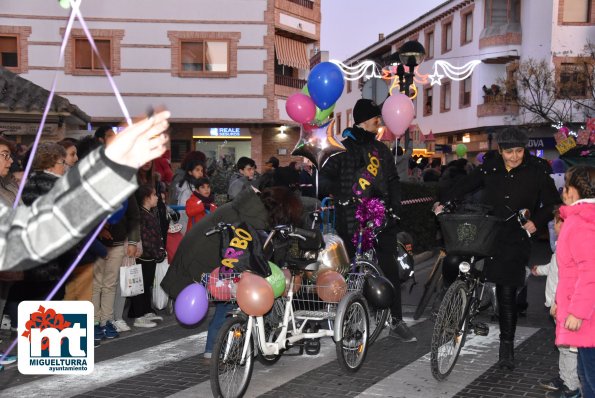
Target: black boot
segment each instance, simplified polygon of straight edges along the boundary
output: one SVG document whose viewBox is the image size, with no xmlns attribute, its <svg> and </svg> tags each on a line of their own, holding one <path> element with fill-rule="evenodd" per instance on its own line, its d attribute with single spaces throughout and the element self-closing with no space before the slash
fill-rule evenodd
<svg viewBox="0 0 595 398">
<path fill-rule="evenodd" d="M 500 369 L 514 370 L 515 366 L 514 359 L 514 341 L 500 340 L 499 357 L 498 365 Z"/>
</svg>

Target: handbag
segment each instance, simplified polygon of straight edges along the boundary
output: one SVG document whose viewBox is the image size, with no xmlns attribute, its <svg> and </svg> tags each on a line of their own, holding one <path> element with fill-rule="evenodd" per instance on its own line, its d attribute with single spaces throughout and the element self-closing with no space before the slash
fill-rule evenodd
<svg viewBox="0 0 595 398">
<path fill-rule="evenodd" d="M 142 269 L 141 265 L 136 263 L 135 259 L 130 257 L 125 257 L 122 267 L 120 267 L 120 285 L 122 297 L 133 297 L 144 293 L 144 287 Z"/>
<path fill-rule="evenodd" d="M 162 289 L 160 285 L 167 272 L 169 265 L 167 259 L 166 259 L 156 264 L 156 269 L 152 292 L 152 303 L 154 308 L 160 310 L 164 309 L 168 303 L 169 297 L 166 292 Z"/>
</svg>

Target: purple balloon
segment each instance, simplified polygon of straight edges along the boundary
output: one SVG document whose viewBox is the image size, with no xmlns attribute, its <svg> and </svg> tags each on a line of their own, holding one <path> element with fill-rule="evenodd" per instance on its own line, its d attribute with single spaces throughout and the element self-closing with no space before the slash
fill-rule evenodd
<svg viewBox="0 0 595 398">
<path fill-rule="evenodd" d="M 182 290 L 175 301 L 175 313 L 178 320 L 182 323 L 188 325 L 192 325 L 198 323 L 206 316 L 208 309 L 208 300 L 207 291 L 203 285 L 197 283 L 193 283 Z"/>
</svg>

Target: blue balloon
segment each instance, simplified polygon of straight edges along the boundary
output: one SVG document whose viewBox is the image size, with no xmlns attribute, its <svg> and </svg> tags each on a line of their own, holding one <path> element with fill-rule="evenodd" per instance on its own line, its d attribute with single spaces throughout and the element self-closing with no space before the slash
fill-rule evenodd
<svg viewBox="0 0 595 398">
<path fill-rule="evenodd" d="M 128 200 L 125 200 L 122 204 L 120 208 L 110 215 L 108 219 L 108 223 L 113 224 L 117 224 L 124 216 L 126 212 L 128 205 Z"/>
<path fill-rule="evenodd" d="M 329 108 L 338 100 L 342 93 L 344 88 L 344 79 L 342 71 L 336 64 L 329 62 L 322 62 L 314 67 L 309 74 L 307 85 L 310 96 L 318 108 L 323 109 Z"/>
</svg>

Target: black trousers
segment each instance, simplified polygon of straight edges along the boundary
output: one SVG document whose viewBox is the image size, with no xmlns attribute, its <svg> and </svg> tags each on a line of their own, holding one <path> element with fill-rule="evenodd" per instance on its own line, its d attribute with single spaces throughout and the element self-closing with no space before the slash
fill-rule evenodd
<svg viewBox="0 0 595 398">
<path fill-rule="evenodd" d="M 136 259 L 137 263 L 141 264 L 143 276 L 144 293 L 130 298 L 129 318 L 138 318 L 144 316 L 145 314 L 153 312 L 151 303 L 152 299 L 152 288 L 156 270 L 156 260 L 148 260 Z"/>
<path fill-rule="evenodd" d="M 517 297 L 517 287 L 513 286 L 497 284 L 496 287 L 496 292 L 499 308 L 500 341 L 514 341 L 517 321 L 517 305 L 516 301 Z"/>
</svg>

